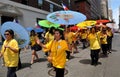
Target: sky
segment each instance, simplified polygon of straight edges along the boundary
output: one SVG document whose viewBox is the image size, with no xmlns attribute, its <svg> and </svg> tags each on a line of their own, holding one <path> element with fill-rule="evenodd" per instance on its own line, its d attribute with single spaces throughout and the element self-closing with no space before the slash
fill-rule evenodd
<svg viewBox="0 0 120 77">
<path fill-rule="evenodd" d="M 119 10 L 120 4 L 120 0 L 109 0 L 111 5 L 110 7 L 112 8 L 113 12 L 113 18 L 117 25 L 118 23 L 119 25 Z"/>
</svg>

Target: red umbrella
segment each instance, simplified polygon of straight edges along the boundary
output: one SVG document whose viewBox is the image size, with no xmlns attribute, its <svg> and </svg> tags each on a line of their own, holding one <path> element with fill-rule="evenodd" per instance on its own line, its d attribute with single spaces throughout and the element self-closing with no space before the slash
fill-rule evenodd
<svg viewBox="0 0 120 77">
<path fill-rule="evenodd" d="M 96 20 L 97 22 L 97 24 L 103 23 L 107 23 L 111 21 L 110 20 L 104 19 L 99 19 L 101 20 Z"/>
<path fill-rule="evenodd" d="M 71 30 L 75 31 L 79 29 L 78 28 L 77 26 L 74 26 L 70 27 L 70 31 Z"/>
</svg>

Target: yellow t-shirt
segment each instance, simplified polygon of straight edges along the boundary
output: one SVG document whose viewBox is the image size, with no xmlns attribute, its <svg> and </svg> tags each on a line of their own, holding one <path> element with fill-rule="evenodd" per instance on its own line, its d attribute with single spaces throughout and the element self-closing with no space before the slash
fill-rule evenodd
<svg viewBox="0 0 120 77">
<path fill-rule="evenodd" d="M 64 68 L 66 63 L 66 50 L 68 50 L 68 46 L 66 41 L 64 40 L 58 40 L 60 41 L 53 40 L 55 41 L 51 41 L 47 44 L 46 45 L 46 49 L 50 50 L 51 51 L 52 63 L 54 67 L 60 68 Z"/>
<path fill-rule="evenodd" d="M 13 39 L 9 42 L 5 40 L 2 46 L 1 53 L 2 53 L 4 58 L 5 66 L 10 67 L 17 67 L 18 66 L 18 62 L 19 58 L 18 57 L 18 53 L 13 52 L 13 51 L 8 48 L 6 48 L 5 50 L 4 45 L 7 45 L 14 48 L 18 50 L 19 53 L 19 49 L 17 41 L 14 39 Z"/>
<path fill-rule="evenodd" d="M 87 37 L 87 33 L 82 33 L 81 35 L 81 39 L 86 39 Z"/>
<path fill-rule="evenodd" d="M 101 34 L 100 38 L 101 38 L 100 42 L 102 43 L 100 44 L 107 44 L 107 35 L 105 34 Z"/>
<path fill-rule="evenodd" d="M 110 37 L 114 35 L 113 34 L 112 31 L 107 31 L 107 35 Z"/>
<path fill-rule="evenodd" d="M 98 35 L 96 33 L 94 34 L 90 33 L 87 38 L 89 40 L 90 44 L 90 49 L 93 50 L 100 49 L 100 44 Z"/>
<path fill-rule="evenodd" d="M 74 35 L 74 33 L 72 32 L 68 32 L 70 33 L 66 33 L 65 36 L 66 39 L 69 44 L 72 44 L 73 39 Z"/>
<path fill-rule="evenodd" d="M 39 39 L 37 35 L 35 36 L 30 36 L 31 47 L 32 45 L 33 47 L 36 43 L 37 39 Z"/>
<path fill-rule="evenodd" d="M 45 34 L 45 38 L 47 41 L 47 43 L 51 41 L 52 40 L 54 40 L 54 35 L 53 35 L 48 32 Z"/>
</svg>

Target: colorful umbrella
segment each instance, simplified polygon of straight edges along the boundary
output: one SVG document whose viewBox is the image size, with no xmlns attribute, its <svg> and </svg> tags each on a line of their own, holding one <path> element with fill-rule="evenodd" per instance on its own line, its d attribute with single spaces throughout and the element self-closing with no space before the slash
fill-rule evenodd
<svg viewBox="0 0 120 77">
<path fill-rule="evenodd" d="M 47 20 L 42 20 L 38 22 L 39 25 L 43 27 L 49 28 L 53 27 L 57 28 L 61 25 L 60 24 L 56 24 L 51 22 Z"/>
<path fill-rule="evenodd" d="M 39 33 L 37 32 L 43 32 L 45 30 L 41 28 L 34 28 L 35 32 Z"/>
<path fill-rule="evenodd" d="M 14 37 L 18 42 L 20 48 L 22 48 L 26 46 L 27 44 L 28 46 L 29 40 L 29 35 L 27 31 L 20 25 L 18 23 L 12 22 L 6 22 L 2 25 L 1 29 L 1 33 L 3 37 L 4 38 L 5 38 L 4 34 L 7 29 L 12 29 L 14 31 L 15 35 L 15 37 Z"/>
<path fill-rule="evenodd" d="M 78 29 L 78 27 L 77 26 L 73 26 L 69 28 L 71 29 L 69 30 L 77 31 Z"/>
<path fill-rule="evenodd" d="M 110 20 L 104 19 L 99 19 L 101 20 L 96 20 L 97 24 L 103 23 L 107 23 L 111 21 Z"/>
<path fill-rule="evenodd" d="M 45 30 L 41 28 L 36 28 L 30 27 L 26 27 L 26 29 L 29 33 L 31 30 L 35 30 L 35 32 L 43 32 Z"/>
<path fill-rule="evenodd" d="M 34 29 L 33 27 L 26 27 L 25 29 L 30 32 L 30 31 Z"/>
<path fill-rule="evenodd" d="M 82 22 L 81 22 L 76 25 L 80 28 L 88 27 L 96 24 L 96 21 L 92 20 L 87 20 Z"/>
<path fill-rule="evenodd" d="M 47 20 L 54 23 L 60 24 L 69 25 L 76 24 L 85 20 L 86 20 L 86 16 L 83 14 L 78 12 L 67 10 L 69 11 L 58 11 L 51 13 L 47 15 Z"/>
</svg>

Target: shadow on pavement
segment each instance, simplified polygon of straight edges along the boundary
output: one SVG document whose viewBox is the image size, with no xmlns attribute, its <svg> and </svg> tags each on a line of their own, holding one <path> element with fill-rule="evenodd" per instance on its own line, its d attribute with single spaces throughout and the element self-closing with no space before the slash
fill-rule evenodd
<svg viewBox="0 0 120 77">
<path fill-rule="evenodd" d="M 117 52 L 117 50 L 113 49 L 112 48 L 111 52 Z"/>
<path fill-rule="evenodd" d="M 108 56 L 101 53 L 99 54 L 99 58 L 108 58 Z"/>
<path fill-rule="evenodd" d="M 35 62 L 43 62 L 48 60 L 45 58 L 40 58 Z"/>
<path fill-rule="evenodd" d="M 31 64 L 29 63 L 22 63 L 22 67 L 16 70 L 18 70 L 23 69 L 28 67 L 31 68 Z"/>
<path fill-rule="evenodd" d="M 85 59 L 78 61 L 83 64 L 90 64 L 91 66 L 91 60 L 89 59 Z M 97 62 L 99 63 L 93 66 L 102 65 L 102 63 L 101 62 Z"/>
<path fill-rule="evenodd" d="M 91 60 L 89 59 L 85 59 L 78 61 L 83 64 L 91 64 Z"/>
</svg>

